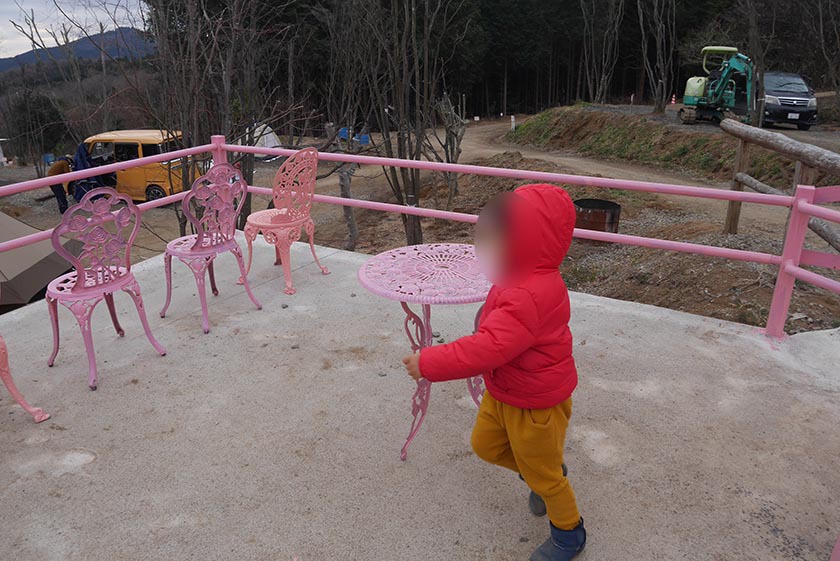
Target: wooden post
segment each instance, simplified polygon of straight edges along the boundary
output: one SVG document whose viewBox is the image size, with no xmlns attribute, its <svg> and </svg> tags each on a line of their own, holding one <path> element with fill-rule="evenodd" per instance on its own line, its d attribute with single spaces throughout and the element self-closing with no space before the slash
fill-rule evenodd
<svg viewBox="0 0 840 561">
<path fill-rule="evenodd" d="M 814 183 L 816 175 L 815 170 L 809 166 L 798 160 L 795 163 L 795 169 L 793 181 L 792 192 L 794 192 L 799 185 L 811 185 Z"/>
<path fill-rule="evenodd" d="M 743 139 L 739 139 L 736 154 L 733 179 L 731 185 L 731 190 L 738 191 L 743 191 L 743 184 L 737 178 L 738 173 L 746 172 L 749 166 L 749 144 Z M 728 207 L 724 229 L 724 233 L 729 234 L 737 234 L 740 219 L 741 201 L 730 201 Z"/>
</svg>

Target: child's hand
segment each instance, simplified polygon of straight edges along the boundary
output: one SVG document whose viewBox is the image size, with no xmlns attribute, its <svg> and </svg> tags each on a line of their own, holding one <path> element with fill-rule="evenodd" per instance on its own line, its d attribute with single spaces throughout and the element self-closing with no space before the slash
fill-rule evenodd
<svg viewBox="0 0 840 561">
<path fill-rule="evenodd" d="M 416 381 L 420 381 L 423 377 L 420 371 L 419 362 L 420 354 L 413 354 L 407 356 L 403 358 L 403 362 L 409 375 Z"/>
</svg>

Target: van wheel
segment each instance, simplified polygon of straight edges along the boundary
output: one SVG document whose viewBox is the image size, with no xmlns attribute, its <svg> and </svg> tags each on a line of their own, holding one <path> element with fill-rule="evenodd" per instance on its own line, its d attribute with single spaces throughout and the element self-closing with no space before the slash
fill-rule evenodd
<svg viewBox="0 0 840 561">
<path fill-rule="evenodd" d="M 163 189 L 163 188 L 157 185 L 150 185 L 146 190 L 146 200 L 151 201 L 163 198 L 167 196 L 167 193 Z"/>
<path fill-rule="evenodd" d="M 797 128 L 801 131 L 806 131 L 810 130 L 811 126 L 812 125 L 806 124 L 797 124 Z"/>
</svg>

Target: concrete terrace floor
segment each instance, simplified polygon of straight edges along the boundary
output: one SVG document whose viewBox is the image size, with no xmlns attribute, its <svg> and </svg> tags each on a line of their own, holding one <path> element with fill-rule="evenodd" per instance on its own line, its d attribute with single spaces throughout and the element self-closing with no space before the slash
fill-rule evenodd
<svg viewBox="0 0 840 561">
<path fill-rule="evenodd" d="M 256 312 L 236 280 L 233 257 L 220 257 L 217 273 L 222 294 L 210 302 L 212 333 L 203 335 L 193 277 L 176 261 L 174 302 L 166 319 L 156 316 L 165 295 L 161 257 L 136 266 L 154 332 L 170 353 L 162 359 L 146 341 L 128 297 L 116 299 L 126 338 L 115 337 L 104 305 L 97 309 L 94 325 L 100 372 L 100 390 L 89 392 L 83 344 L 72 316 L 62 309 L 62 350 L 53 369 L 45 367 L 51 340 L 47 311 L 43 302 L 0 317 L 0 330 L 9 345 L 13 373 L 26 398 L 54 414 L 52 419 L 38 426 L 0 389 L 0 557 L 3 561 L 232 560 L 525 560 L 547 534 L 547 522 L 528 514 L 525 487 L 512 474 L 480 462 L 469 449 L 469 436 L 475 412 L 463 382 L 435 385 L 429 416 L 403 464 L 398 454 L 409 427 L 412 385 L 399 363 L 407 348 L 399 305 L 370 295 L 357 283 L 356 272 L 367 256 L 320 248 L 332 276 L 322 276 L 303 245 L 293 249 L 295 297 L 281 293 L 281 269 L 272 267 L 272 250 L 259 245 L 251 281 L 265 309 Z M 591 540 L 580 560 L 827 560 L 840 528 L 840 331 L 803 334 L 774 345 L 748 327 L 637 304 L 573 294 L 573 326 L 581 378 L 566 455 Z M 435 327 L 447 341 L 470 331 L 475 306 L 435 308 Z"/>
</svg>

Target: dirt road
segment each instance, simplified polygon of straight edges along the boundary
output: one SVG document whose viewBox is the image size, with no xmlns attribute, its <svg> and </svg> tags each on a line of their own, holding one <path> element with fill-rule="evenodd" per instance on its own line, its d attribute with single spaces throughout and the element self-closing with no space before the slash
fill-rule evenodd
<svg viewBox="0 0 840 561">
<path fill-rule="evenodd" d="M 561 166 L 574 174 L 653 182 L 728 189 L 729 183 L 715 183 L 685 174 L 670 172 L 652 167 L 619 161 L 605 161 L 563 152 L 551 152 L 507 142 L 503 137 L 510 127 L 510 123 L 493 123 L 470 128 L 464 139 L 462 161 L 467 164 L 472 159 L 489 157 L 504 151 L 519 151 L 524 157 L 545 160 Z M 743 205 L 741 219 L 742 228 L 755 229 L 768 233 L 782 232 L 788 215 L 785 209 L 756 205 Z M 663 198 L 678 208 L 694 213 L 704 214 L 711 220 L 723 223 L 727 206 L 726 202 L 686 197 L 663 196 Z"/>
</svg>

